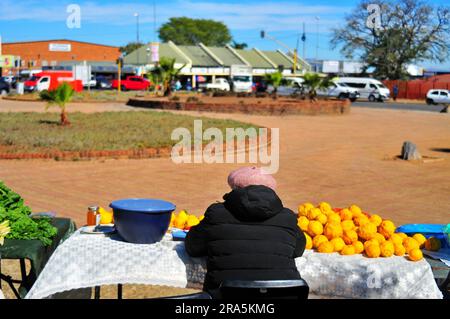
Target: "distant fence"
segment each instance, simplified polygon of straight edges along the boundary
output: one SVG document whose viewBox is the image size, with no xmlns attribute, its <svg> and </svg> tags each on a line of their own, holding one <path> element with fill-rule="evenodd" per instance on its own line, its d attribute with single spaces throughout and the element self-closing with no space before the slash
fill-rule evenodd
<svg viewBox="0 0 450 319">
<path fill-rule="evenodd" d="M 441 89 L 450 90 L 450 76 L 438 76 L 423 80 L 400 81 L 388 80 L 383 82 L 390 90 L 393 96 L 393 91 L 394 85 L 398 85 L 399 91 L 398 98 L 403 99 L 425 99 L 427 94 L 429 90 L 436 89 Z"/>
</svg>

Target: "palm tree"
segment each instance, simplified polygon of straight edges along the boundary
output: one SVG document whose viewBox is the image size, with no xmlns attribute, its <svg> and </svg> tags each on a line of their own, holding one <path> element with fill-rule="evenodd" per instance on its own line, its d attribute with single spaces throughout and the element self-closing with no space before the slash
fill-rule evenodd
<svg viewBox="0 0 450 319">
<path fill-rule="evenodd" d="M 172 92 L 172 82 L 176 80 L 178 76 L 181 71 L 185 66 L 185 65 L 179 68 L 175 68 L 175 64 L 176 60 L 174 59 L 163 58 L 160 60 L 159 67 L 155 69 L 160 69 L 154 71 L 158 72 L 162 75 L 164 90 L 164 96 L 171 96 Z"/>
<path fill-rule="evenodd" d="M 70 125 L 70 121 L 68 119 L 66 111 L 66 104 L 70 102 L 74 94 L 74 89 L 67 83 L 65 82 L 60 85 L 54 90 L 50 91 L 45 90 L 40 93 L 40 98 L 48 103 L 47 108 L 53 105 L 56 105 L 61 108 L 60 123 L 63 127 L 64 126 Z"/>
<path fill-rule="evenodd" d="M 304 75 L 304 80 L 303 85 L 308 88 L 309 88 L 309 96 L 311 101 L 316 101 L 317 94 L 317 90 L 323 89 L 327 89 L 331 86 L 332 82 L 332 79 L 328 77 L 324 78 L 320 78 L 322 77 L 317 73 L 308 73 Z"/>
<path fill-rule="evenodd" d="M 266 74 L 265 76 L 265 80 L 268 85 L 272 85 L 274 89 L 272 93 L 274 98 L 276 99 L 277 97 L 277 92 L 278 88 L 280 85 L 283 77 L 281 72 L 279 70 L 278 72 Z"/>
</svg>

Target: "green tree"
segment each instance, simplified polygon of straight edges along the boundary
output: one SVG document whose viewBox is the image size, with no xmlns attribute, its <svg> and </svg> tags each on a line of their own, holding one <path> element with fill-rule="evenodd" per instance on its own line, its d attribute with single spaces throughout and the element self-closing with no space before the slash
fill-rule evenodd
<svg viewBox="0 0 450 319">
<path fill-rule="evenodd" d="M 127 55 L 143 46 L 144 46 L 144 44 L 139 42 L 131 42 L 124 46 L 121 46 L 119 49 L 120 52 L 125 54 L 126 55 Z"/>
<path fill-rule="evenodd" d="M 246 49 L 248 46 L 248 44 L 244 42 L 242 43 L 237 42 L 233 40 L 231 46 L 235 49 Z"/>
<path fill-rule="evenodd" d="M 308 90 L 309 97 L 311 101 L 316 101 L 317 95 L 317 91 L 322 89 L 325 90 L 329 88 L 332 82 L 332 79 L 328 77 L 324 78 L 319 75 L 321 74 L 315 73 L 306 73 L 303 77 L 304 79 L 303 86 L 307 88 Z"/>
<path fill-rule="evenodd" d="M 265 80 L 268 85 L 272 85 L 274 89 L 272 94 L 275 99 L 278 97 L 277 94 L 278 88 L 280 85 L 283 78 L 282 72 L 278 71 L 274 73 L 269 73 L 265 75 Z"/>
<path fill-rule="evenodd" d="M 376 76 L 382 79 L 401 79 L 407 76 L 406 68 L 408 64 L 429 60 L 443 62 L 449 57 L 450 29 L 450 7 L 435 7 L 421 0 L 362 0 L 352 14 L 346 17 L 346 24 L 341 28 L 334 29 L 331 42 L 333 49 L 342 44 L 341 52 L 348 58 L 359 58 L 367 63 L 367 67 L 374 67 Z M 378 5 L 379 11 L 369 12 L 369 5 Z"/>
<path fill-rule="evenodd" d="M 45 90 L 40 93 L 40 98 L 48 103 L 47 108 L 51 106 L 56 105 L 60 108 L 61 112 L 60 119 L 60 123 L 62 126 L 71 125 L 67 115 L 66 110 L 66 104 L 70 102 L 74 94 L 74 89 L 68 83 L 64 82 L 64 83 L 60 84 L 56 89 L 51 91 Z"/>
<path fill-rule="evenodd" d="M 172 41 L 178 45 L 195 45 L 201 42 L 202 43 L 208 46 L 223 46 L 229 43 L 232 39 L 229 29 L 224 23 L 207 19 L 193 19 L 184 17 L 175 18 L 170 18 L 169 22 L 163 24 L 159 30 L 159 37 L 164 42 Z"/>
<path fill-rule="evenodd" d="M 185 66 L 184 64 L 181 68 L 176 68 L 175 65 L 176 60 L 164 57 L 159 60 L 159 65 L 154 68 L 151 72 L 150 77 L 156 81 L 162 83 L 164 94 L 164 96 L 171 96 L 172 92 L 172 86 L 173 82 L 177 79 L 179 74 Z"/>
</svg>

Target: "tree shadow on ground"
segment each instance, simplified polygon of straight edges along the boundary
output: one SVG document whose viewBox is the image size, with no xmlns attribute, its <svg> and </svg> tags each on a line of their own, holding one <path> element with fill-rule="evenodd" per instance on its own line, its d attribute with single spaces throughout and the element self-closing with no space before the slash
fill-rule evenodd
<svg viewBox="0 0 450 319">
<path fill-rule="evenodd" d="M 38 123 L 43 125 L 60 126 L 60 121 L 54 120 L 55 121 L 49 120 L 39 120 Z"/>
<path fill-rule="evenodd" d="M 450 148 L 431 148 L 430 150 L 435 152 L 450 153 Z"/>
</svg>

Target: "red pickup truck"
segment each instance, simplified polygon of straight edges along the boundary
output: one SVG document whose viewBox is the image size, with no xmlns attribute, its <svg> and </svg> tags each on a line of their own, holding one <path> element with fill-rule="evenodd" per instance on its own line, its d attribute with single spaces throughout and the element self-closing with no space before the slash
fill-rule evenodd
<svg viewBox="0 0 450 319">
<path fill-rule="evenodd" d="M 147 90 L 151 84 L 151 82 L 144 78 L 140 76 L 127 76 L 125 80 L 121 80 L 121 87 L 122 91 L 133 90 Z M 117 89 L 119 84 L 119 80 L 113 80 L 112 83 L 112 87 L 113 89 Z"/>
</svg>

